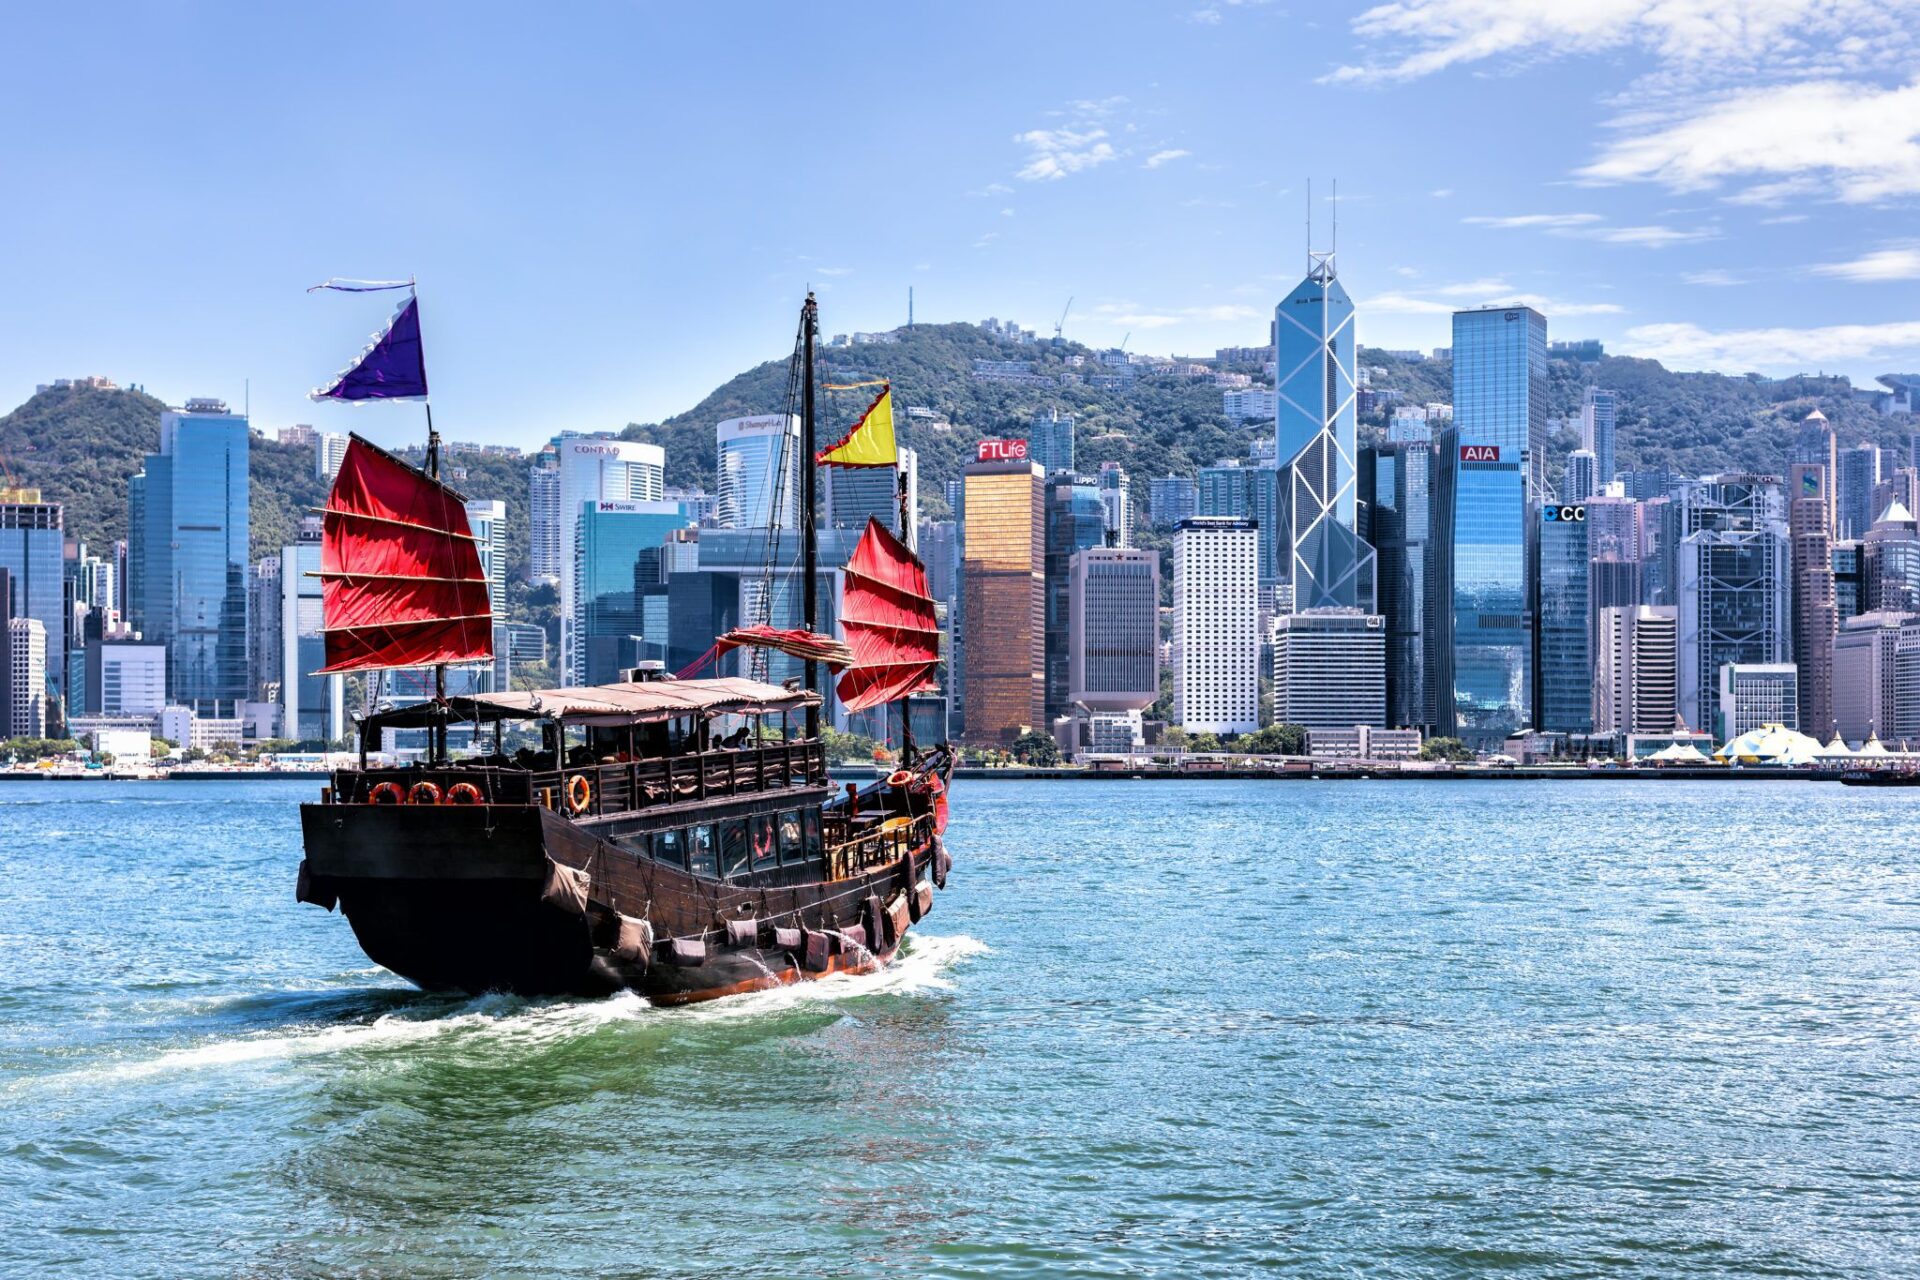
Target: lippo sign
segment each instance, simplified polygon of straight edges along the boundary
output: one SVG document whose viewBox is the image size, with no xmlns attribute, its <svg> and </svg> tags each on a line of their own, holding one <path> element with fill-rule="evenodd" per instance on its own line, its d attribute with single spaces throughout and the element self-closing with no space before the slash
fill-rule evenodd
<svg viewBox="0 0 1920 1280">
<path fill-rule="evenodd" d="M 983 439 L 978 444 L 976 460 L 980 462 L 1001 461 L 1017 461 L 1026 460 L 1028 456 L 1028 441 L 1024 439 Z"/>
<path fill-rule="evenodd" d="M 1459 449 L 1459 459 L 1464 462 L 1497 462 L 1501 459 L 1499 446 L 1487 445 L 1461 445 Z"/>
</svg>

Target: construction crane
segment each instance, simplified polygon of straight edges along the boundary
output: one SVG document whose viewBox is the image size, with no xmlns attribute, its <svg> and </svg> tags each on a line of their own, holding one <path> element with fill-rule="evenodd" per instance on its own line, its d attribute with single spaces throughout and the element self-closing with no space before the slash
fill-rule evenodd
<svg viewBox="0 0 1920 1280">
<path fill-rule="evenodd" d="M 1059 319 L 1056 323 L 1053 344 L 1059 346 L 1064 345 L 1063 332 L 1064 322 L 1070 310 L 1074 298 L 1070 296 Z"/>
</svg>

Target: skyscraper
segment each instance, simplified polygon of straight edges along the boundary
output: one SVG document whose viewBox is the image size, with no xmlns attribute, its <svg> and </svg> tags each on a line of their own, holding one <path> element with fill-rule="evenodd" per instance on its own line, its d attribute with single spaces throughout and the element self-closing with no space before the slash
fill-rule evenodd
<svg viewBox="0 0 1920 1280">
<path fill-rule="evenodd" d="M 1580 504 L 1546 504 L 1541 507 L 1537 613 L 1538 627 L 1536 727 L 1551 732 L 1585 734 L 1592 731 L 1593 675 L 1590 605 L 1590 560 L 1586 508 Z"/>
<path fill-rule="evenodd" d="M 1170 529 L 1181 521 L 1197 514 L 1197 487 L 1193 478 L 1181 476 L 1154 477 L 1150 482 L 1149 501 L 1149 519 L 1154 528 Z"/>
<path fill-rule="evenodd" d="M 1581 449 L 1593 457 L 1595 475 L 1591 492 L 1598 492 L 1614 478 L 1616 461 L 1615 440 L 1618 406 L 1617 392 L 1589 385 L 1584 389 L 1581 413 Z M 1568 494 L 1568 501 L 1578 501 L 1581 495 Z"/>
<path fill-rule="evenodd" d="M 1880 451 L 1869 442 L 1839 453 L 1839 468 L 1835 501 L 1837 508 L 1837 536 L 1844 539 L 1863 538 L 1881 512 L 1873 509 L 1873 495 L 1882 478 L 1880 470 Z"/>
<path fill-rule="evenodd" d="M 1073 414 L 1062 415 L 1054 408 L 1044 416 L 1035 416 L 1030 428 L 1029 457 L 1041 465 L 1044 473 L 1050 475 L 1059 472 L 1072 472 L 1075 468 L 1075 418 Z"/>
<path fill-rule="evenodd" d="M 1104 545 L 1105 509 L 1096 486 L 1090 478 L 1056 471 L 1046 479 L 1046 508 L 1045 725 L 1069 711 L 1070 615 L 1070 574 L 1073 557 L 1083 550 Z"/>
<path fill-rule="evenodd" d="M 560 500 L 560 477 L 557 448 L 549 446 L 537 454 L 529 470 L 529 490 L 530 578 L 537 582 L 543 580 L 558 582 L 564 565 Z"/>
<path fill-rule="evenodd" d="M 1386 635 L 1383 617 L 1351 609 L 1318 609 L 1276 616 L 1273 620 L 1273 715 L 1276 723 L 1300 725 L 1310 729 L 1350 729 L 1361 724 L 1380 729 L 1387 726 Z"/>
<path fill-rule="evenodd" d="M 1833 731 L 1832 688 L 1833 645 L 1838 625 L 1826 468 L 1818 463 L 1796 463 L 1789 468 L 1789 525 L 1793 607 L 1792 657 L 1798 671 L 1797 688 L 1802 713 L 1797 724 L 1808 733 L 1823 737 Z"/>
<path fill-rule="evenodd" d="M 794 415 L 770 414 L 724 420 L 716 425 L 718 493 L 716 507 L 717 520 L 721 528 L 744 529 L 797 528 L 800 420 Z"/>
<path fill-rule="evenodd" d="M 312 435 L 315 454 L 315 473 L 318 478 L 331 485 L 343 464 L 350 439 L 348 434 L 324 432 L 316 432 Z"/>
<path fill-rule="evenodd" d="M 658 549 L 672 532 L 692 524 L 677 503 L 662 501 L 602 501 L 584 504 L 577 528 L 573 578 L 576 584 L 575 613 L 567 633 L 574 650 L 567 658 L 570 683 L 597 684 L 621 680 L 623 670 L 644 658 L 634 645 L 636 637 L 665 648 L 668 636 L 646 634 L 636 588 L 635 565 L 644 552 Z"/>
<path fill-rule="evenodd" d="M 1362 451 L 1359 479 L 1360 500 L 1369 513 L 1368 539 L 1376 550 L 1378 605 L 1385 629 L 1386 716 L 1389 727 L 1430 727 L 1435 723 L 1428 646 L 1431 635 L 1431 503 L 1435 452 L 1430 440 L 1393 440 Z"/>
<path fill-rule="evenodd" d="M 12 617 L 33 619 L 40 624 L 44 651 L 41 669 L 47 683 L 40 695 L 66 696 L 65 657 L 76 637 L 69 637 L 64 578 L 64 510 L 60 503 L 43 502 L 37 489 L 9 489 L 0 503 L 0 568 L 11 576 Z"/>
<path fill-rule="evenodd" d="M 338 740 L 346 735 L 344 676 L 312 674 L 325 665 L 325 656 L 322 580 L 314 575 L 322 566 L 321 521 L 315 517 L 302 522 L 296 545 L 282 548 L 278 578 L 281 590 L 278 627 L 282 647 L 280 693 L 282 736 L 296 740 Z"/>
<path fill-rule="evenodd" d="M 1586 449 L 1578 449 L 1569 453 L 1561 496 L 1564 502 L 1572 504 L 1583 503 L 1599 493 L 1599 483 L 1596 478 L 1597 466 L 1595 455 Z"/>
<path fill-rule="evenodd" d="M 1258 728 L 1258 532 L 1250 520 L 1196 516 L 1177 527 L 1173 541 L 1172 648 L 1174 719 L 1188 733 L 1240 734 Z"/>
<path fill-rule="evenodd" d="M 1699 729 L 1713 725 L 1720 667 L 1729 663 L 1774 664 L 1788 661 L 1791 655 L 1789 544 L 1785 527 L 1770 521 L 1753 521 L 1745 527 L 1706 529 L 1682 539 L 1680 550 L 1680 708 L 1690 724 Z"/>
<path fill-rule="evenodd" d="M 1094 712 L 1131 712 L 1150 707 L 1159 695 L 1158 669 L 1159 561 L 1158 552 L 1094 546 L 1074 554 L 1069 567 L 1068 701 Z"/>
<path fill-rule="evenodd" d="M 1357 608 L 1369 613 L 1375 608 L 1374 556 L 1356 532 L 1356 401 L 1354 305 L 1336 276 L 1332 254 L 1313 255 L 1307 275 L 1276 308 L 1273 328 L 1276 352 L 1276 457 L 1282 479 L 1280 500 L 1286 528 L 1275 531 L 1283 564 L 1278 580 L 1291 583 L 1295 608 Z"/>
<path fill-rule="evenodd" d="M 1836 433 L 1828 419 L 1816 407 L 1807 414 L 1796 431 L 1789 462 L 1823 465 L 1827 478 L 1828 526 L 1839 537 L 1839 515 L 1837 497 L 1837 484 L 1839 473 L 1839 456 Z"/>
<path fill-rule="evenodd" d="M 1133 509 L 1128 474 L 1118 461 L 1107 461 L 1100 465 L 1096 477 L 1100 500 L 1105 508 L 1106 530 L 1113 535 L 1113 546 L 1130 547 L 1132 543 Z"/>
<path fill-rule="evenodd" d="M 477 499 L 466 502 L 465 509 L 480 557 L 482 570 L 487 578 L 490 610 L 496 618 L 504 617 L 506 610 L 506 582 L 507 560 L 506 531 L 506 504 L 499 500 Z"/>
<path fill-rule="evenodd" d="M 169 695 L 175 703 L 212 712 L 214 703 L 239 701 L 248 698 L 249 434 L 247 419 L 215 399 L 192 399 L 181 409 L 163 412 L 158 453 L 146 455 L 143 471 L 129 481 L 129 523 L 135 591 L 130 592 L 131 623 L 145 638 L 167 646 Z"/>
<path fill-rule="evenodd" d="M 1920 523 L 1904 506 L 1894 505 L 1875 520 L 1860 541 L 1861 576 L 1864 593 L 1864 611 L 1920 612 Z"/>
<path fill-rule="evenodd" d="M 963 738 L 974 745 L 1003 746 L 1026 729 L 1045 726 L 1046 528 L 1043 476 L 1037 463 L 1022 461 L 978 461 L 964 470 L 961 590 L 966 630 L 960 671 L 964 694 Z"/>
<path fill-rule="evenodd" d="M 898 446 L 896 466 L 868 467 L 820 467 L 825 527 L 863 531 L 870 516 L 876 519 L 912 547 L 917 547 L 919 499 L 918 455 L 912 448 Z M 908 526 L 900 527 L 898 485 L 905 476 Z"/>
<path fill-rule="evenodd" d="M 1512 731 L 1534 724 L 1532 581 L 1538 523 L 1531 505 L 1544 490 L 1546 319 L 1535 310 L 1520 307 L 1456 312 L 1453 317 L 1453 423 L 1441 436 L 1436 495 L 1436 720 L 1477 747 L 1497 747 Z"/>
<path fill-rule="evenodd" d="M 1211 466 L 1200 469 L 1197 477 L 1195 515 L 1249 520 L 1257 526 L 1258 573 L 1261 585 L 1286 581 L 1287 563 L 1284 547 L 1286 521 L 1281 516 L 1282 473 L 1269 465 L 1237 459 L 1221 459 Z"/>
<path fill-rule="evenodd" d="M 574 640 L 571 631 L 579 616 L 578 571 L 578 536 L 582 515 L 588 504 L 607 502 L 657 503 L 664 500 L 665 453 L 661 446 L 602 437 L 565 436 L 555 441 L 561 559 L 559 567 L 560 597 L 560 660 L 566 680 L 581 683 L 579 663 L 585 652 Z"/>
<path fill-rule="evenodd" d="M 1595 732 L 1608 735 L 1657 734 L 1673 730 L 1679 709 L 1678 692 L 1679 671 L 1678 610 L 1667 606 L 1606 607 L 1599 612 L 1597 631 L 1600 642 L 1596 653 L 1593 714 Z"/>
</svg>

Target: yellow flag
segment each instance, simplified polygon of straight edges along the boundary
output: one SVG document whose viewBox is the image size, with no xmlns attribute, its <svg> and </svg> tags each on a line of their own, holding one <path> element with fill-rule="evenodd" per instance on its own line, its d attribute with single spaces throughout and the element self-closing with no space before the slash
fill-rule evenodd
<svg viewBox="0 0 1920 1280">
<path fill-rule="evenodd" d="M 898 464 L 890 386 L 886 387 L 877 397 L 843 439 L 819 453 L 816 460 L 822 464 L 846 467 L 884 467 Z"/>
</svg>

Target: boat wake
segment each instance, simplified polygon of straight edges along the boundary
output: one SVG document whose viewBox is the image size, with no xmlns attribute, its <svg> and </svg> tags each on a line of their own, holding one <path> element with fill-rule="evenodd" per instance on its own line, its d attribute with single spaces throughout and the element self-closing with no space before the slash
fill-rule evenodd
<svg viewBox="0 0 1920 1280">
<path fill-rule="evenodd" d="M 663 1028 L 759 1018 L 799 1010 L 828 1010 L 849 1000 L 886 995 L 912 995 L 953 989 L 948 970 L 988 948 L 971 936 L 913 936 L 888 968 L 870 974 L 843 974 L 680 1008 L 657 1008 L 632 992 L 594 1000 L 532 1000 L 501 994 L 462 999 L 375 988 L 365 994 L 377 1014 L 340 1011 L 347 1020 L 317 1025 L 311 1022 L 216 1039 L 130 1061 L 119 1061 L 14 1081 L 8 1092 L 27 1087 L 75 1087 L 261 1064 L 272 1065 L 342 1053 L 392 1051 L 430 1042 L 483 1045 L 489 1052 L 533 1050 L 590 1034 L 611 1024 L 651 1025 Z M 294 1008 L 310 1017 L 317 1011 L 312 1000 L 304 997 Z M 243 997 L 241 1003 L 256 1005 L 262 997 Z"/>
</svg>

